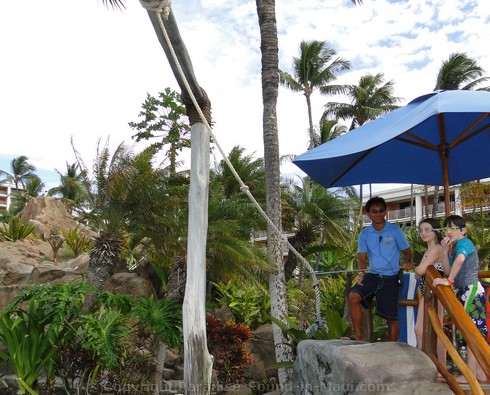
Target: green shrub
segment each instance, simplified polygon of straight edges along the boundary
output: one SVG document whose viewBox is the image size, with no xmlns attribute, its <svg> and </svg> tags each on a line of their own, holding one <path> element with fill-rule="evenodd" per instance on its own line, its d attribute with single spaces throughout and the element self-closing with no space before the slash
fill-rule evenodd
<svg viewBox="0 0 490 395">
<path fill-rule="evenodd" d="M 39 376 L 43 368 L 46 368 L 48 375 L 52 375 L 54 360 L 56 353 L 56 348 L 51 339 L 45 333 L 46 328 L 36 320 L 30 318 L 37 316 L 40 304 L 38 301 L 32 301 L 29 305 L 28 311 L 19 310 L 14 313 L 5 312 L 0 314 L 0 339 L 5 345 L 7 352 L 0 351 L 0 367 L 6 364 L 14 371 L 19 386 L 19 390 L 21 394 L 29 393 L 35 395 L 33 387 Z"/>
<path fill-rule="evenodd" d="M 329 277 L 325 279 L 321 279 L 320 282 L 321 286 L 320 289 L 321 311 L 323 312 L 327 310 L 333 310 L 337 312 L 341 317 L 343 314 L 345 302 L 345 287 L 346 285 L 345 276 L 339 276 L 337 277 Z"/>
<path fill-rule="evenodd" d="M 8 241 L 12 241 L 23 240 L 27 238 L 33 233 L 34 227 L 31 225 L 23 221 L 20 217 L 14 216 L 9 217 L 8 224 L 2 223 L 0 227 L 0 237 Z"/>
<path fill-rule="evenodd" d="M 82 253 L 90 250 L 92 242 L 91 238 L 83 234 L 78 227 L 74 229 L 71 228 L 67 231 L 63 231 L 62 234 L 64 238 L 67 245 L 74 254 L 75 257 L 79 256 Z"/>
<path fill-rule="evenodd" d="M 242 322 L 251 328 L 254 329 L 263 324 L 270 322 L 270 298 L 267 290 L 258 287 L 254 285 L 246 284 L 238 287 L 230 281 L 226 283 L 221 282 L 217 283 L 213 283 L 218 294 L 217 301 L 221 306 L 228 306 L 232 312 L 237 321 Z"/>
</svg>

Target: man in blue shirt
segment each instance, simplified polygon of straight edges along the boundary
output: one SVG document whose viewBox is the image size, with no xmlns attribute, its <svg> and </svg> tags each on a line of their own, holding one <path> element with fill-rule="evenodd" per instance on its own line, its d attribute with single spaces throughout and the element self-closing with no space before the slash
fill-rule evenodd
<svg viewBox="0 0 490 395">
<path fill-rule="evenodd" d="M 352 288 L 349 294 L 349 306 L 354 335 L 353 339 L 362 340 L 362 313 L 361 306 L 367 309 L 371 306 L 372 301 L 376 296 L 376 315 L 386 319 L 388 327 L 388 341 L 398 341 L 399 334 L 398 315 L 399 284 L 398 279 L 398 273 L 400 269 L 400 251 L 404 254 L 406 261 L 411 264 L 413 258 L 413 254 L 409 244 L 401 228 L 385 220 L 387 206 L 385 200 L 380 197 L 374 197 L 366 202 L 366 212 L 372 223 L 360 233 L 358 240 L 358 264 L 360 271 L 356 278 L 356 283 Z"/>
</svg>

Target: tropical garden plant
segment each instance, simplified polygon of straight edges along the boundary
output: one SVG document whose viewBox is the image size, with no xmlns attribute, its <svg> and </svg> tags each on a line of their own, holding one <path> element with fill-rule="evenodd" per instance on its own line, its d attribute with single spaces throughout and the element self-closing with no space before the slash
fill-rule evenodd
<svg viewBox="0 0 490 395">
<path fill-rule="evenodd" d="M 85 295 L 94 288 L 83 281 L 77 280 L 69 283 L 51 284 L 32 286 L 21 292 L 0 315 L 0 340 L 4 343 L 6 351 L 0 353 L 1 363 L 9 365 L 16 374 L 22 393 L 36 394 L 39 389 L 37 381 L 41 371 L 45 369 L 47 376 L 47 385 L 52 387 L 55 374 L 63 378 L 67 392 L 77 386 L 84 388 L 92 387 L 101 390 L 108 379 L 122 388 L 127 385 L 138 383 L 140 389 L 145 379 L 150 380 L 151 370 L 151 362 L 140 350 L 151 346 L 148 342 L 148 338 L 157 337 L 173 348 L 181 345 L 180 326 L 181 314 L 177 305 L 172 300 L 157 300 L 152 297 L 135 300 L 125 295 L 101 294 L 93 311 L 82 313 Z"/>
<path fill-rule="evenodd" d="M 67 246 L 73 253 L 74 257 L 78 257 L 83 252 L 89 251 L 92 243 L 92 239 L 83 233 L 81 229 L 79 227 L 75 228 L 71 228 L 65 231 L 62 231 L 62 235 L 65 241 Z"/>
<path fill-rule="evenodd" d="M 11 214 L 8 219 L 8 223 L 0 223 L 0 238 L 5 240 L 14 242 L 19 240 L 23 240 L 29 238 L 32 234 L 34 230 L 33 226 L 27 223 L 19 217 Z"/>
</svg>

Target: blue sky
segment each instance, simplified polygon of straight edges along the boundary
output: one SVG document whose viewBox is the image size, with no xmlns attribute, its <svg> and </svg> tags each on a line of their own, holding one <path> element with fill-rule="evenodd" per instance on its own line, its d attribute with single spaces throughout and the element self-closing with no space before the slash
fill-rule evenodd
<svg viewBox="0 0 490 395">
<path fill-rule="evenodd" d="M 25 154 L 35 166 L 44 182 L 49 184 L 48 174 L 56 179 L 53 169 L 64 170 L 67 162 L 74 162 L 70 138 L 89 168 L 99 139 L 104 143 L 108 138 L 113 148 L 123 141 L 131 145 L 133 132 L 127 122 L 135 121 L 147 92 L 154 95 L 168 87 L 177 90 L 177 85 L 146 13 L 138 1 L 128 0 L 124 12 L 106 9 L 100 0 L 51 0 L 47 2 L 25 0 L 0 2 L 0 51 L 3 60 L 0 67 L 0 169 L 6 168 L 13 157 Z M 403 104 L 433 89 L 438 67 L 453 52 L 467 52 L 490 74 L 490 54 L 486 47 L 490 33 L 490 3 L 486 0 L 413 0 L 407 1 L 365 0 L 363 6 L 353 6 L 349 0 L 281 0 L 276 3 L 281 69 L 289 71 L 301 40 L 327 40 L 340 56 L 352 61 L 352 70 L 339 78 L 340 83 L 357 83 L 362 74 L 383 72 L 386 80 L 395 80 L 395 94 L 404 99 Z M 262 155 L 262 103 L 260 83 L 260 41 L 255 2 L 231 0 L 181 1 L 173 0 L 173 10 L 193 63 L 197 79 L 211 99 L 215 124 L 213 132 L 226 152 L 236 145 L 242 145 L 250 154 Z M 307 117 L 304 96 L 281 88 L 278 103 L 280 154 L 300 154 L 307 149 Z M 318 122 L 326 99 L 317 93 L 312 96 L 314 122 Z M 289 165 L 285 171 L 295 171 L 295 165 Z M 222 159 L 216 150 L 216 160 Z"/>
</svg>

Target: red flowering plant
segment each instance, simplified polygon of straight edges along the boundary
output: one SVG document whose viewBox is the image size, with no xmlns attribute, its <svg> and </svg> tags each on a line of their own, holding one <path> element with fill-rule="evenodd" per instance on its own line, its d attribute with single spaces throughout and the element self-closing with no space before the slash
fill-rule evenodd
<svg viewBox="0 0 490 395">
<path fill-rule="evenodd" d="M 245 367 L 253 362 L 252 357 L 246 345 L 246 341 L 250 340 L 252 336 L 250 328 L 243 323 L 237 323 L 233 320 L 229 320 L 223 324 L 220 320 L 213 316 L 207 316 L 207 338 L 209 351 L 214 357 L 214 367 L 218 373 L 218 380 L 223 384 L 242 383 L 245 379 L 243 375 Z"/>
</svg>

